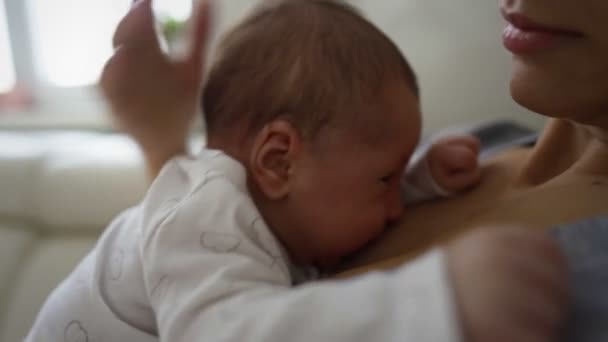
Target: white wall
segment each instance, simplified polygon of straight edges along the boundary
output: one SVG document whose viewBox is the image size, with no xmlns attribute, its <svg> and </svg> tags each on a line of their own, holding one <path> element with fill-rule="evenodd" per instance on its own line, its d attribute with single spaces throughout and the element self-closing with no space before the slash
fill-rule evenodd
<svg viewBox="0 0 608 342">
<path fill-rule="evenodd" d="M 542 118 L 521 108 L 513 102 L 509 95 L 508 86 L 510 63 L 508 53 L 502 48 L 501 33 L 504 24 L 499 14 L 498 1 L 478 0 L 351 0 L 398 44 L 417 72 L 421 83 L 426 130 L 431 131 L 458 124 L 483 121 L 499 118 L 510 118 L 534 127 L 541 127 Z M 230 26 L 260 0 L 220 0 L 218 12 L 219 33 Z"/>
</svg>

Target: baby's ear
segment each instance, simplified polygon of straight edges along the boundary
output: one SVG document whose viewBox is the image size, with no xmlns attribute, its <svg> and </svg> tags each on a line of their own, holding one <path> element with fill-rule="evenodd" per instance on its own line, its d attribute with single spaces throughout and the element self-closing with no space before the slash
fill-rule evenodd
<svg viewBox="0 0 608 342">
<path fill-rule="evenodd" d="M 275 200 L 283 198 L 289 194 L 292 175 L 296 160 L 301 152 L 302 146 L 302 139 L 297 129 L 294 128 L 292 124 L 284 120 L 277 120 L 268 124 L 259 132 L 254 140 L 249 159 L 250 172 L 261 191 L 270 199 Z"/>
</svg>

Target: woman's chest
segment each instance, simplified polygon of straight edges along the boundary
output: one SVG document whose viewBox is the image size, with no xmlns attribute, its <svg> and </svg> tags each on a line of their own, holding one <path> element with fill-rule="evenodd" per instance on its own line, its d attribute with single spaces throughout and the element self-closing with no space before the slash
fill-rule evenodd
<svg viewBox="0 0 608 342">
<path fill-rule="evenodd" d="M 403 220 L 380 239 L 354 257 L 349 263 L 349 267 L 356 267 L 384 260 L 397 258 L 389 264 L 411 259 L 435 245 L 442 243 L 473 229 L 510 225 L 524 225 L 540 229 L 589 217 L 608 214 L 608 182 L 601 180 L 586 179 L 584 180 L 522 190 L 513 190 L 498 186 L 491 186 L 474 191 L 466 195 L 413 208 L 405 213 Z"/>
</svg>

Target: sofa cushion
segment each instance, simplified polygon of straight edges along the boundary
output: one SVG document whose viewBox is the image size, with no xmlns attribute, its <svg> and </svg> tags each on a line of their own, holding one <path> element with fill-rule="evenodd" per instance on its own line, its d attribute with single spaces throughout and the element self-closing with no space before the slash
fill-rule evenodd
<svg viewBox="0 0 608 342">
<path fill-rule="evenodd" d="M 62 237 L 56 237 L 49 239 L 41 239 L 34 244 L 30 252 L 19 264 L 20 269 L 9 289 L 4 312 L 0 312 L 0 316 L 6 317 L 0 324 L 0 341 L 22 341 L 29 330 L 40 308 L 51 291 L 63 280 L 94 245 L 97 237 L 75 237 L 67 235 Z"/>
<path fill-rule="evenodd" d="M 97 230 L 108 224 L 115 215 L 126 208 L 137 203 L 142 197 L 148 182 L 140 153 L 136 145 L 129 139 L 123 136 L 110 134 L 57 132 L 59 133 L 0 133 L 0 188 L 4 190 L 0 200 L 0 215 L 16 219 L 32 220 L 38 222 L 43 229 L 76 230 Z"/>
<path fill-rule="evenodd" d="M 142 198 L 148 183 L 139 149 L 131 140 L 122 135 L 84 132 L 0 132 L 0 230 L 0 341 L 21 341 L 28 331 L 46 297 L 94 245 L 100 233 L 119 212 L 135 204 Z"/>
<path fill-rule="evenodd" d="M 25 223 L 10 222 L 0 221 L 0 307 L 4 307 L 7 298 L 6 294 L 9 287 L 19 270 L 29 248 L 31 248 L 37 237 Z"/>
</svg>

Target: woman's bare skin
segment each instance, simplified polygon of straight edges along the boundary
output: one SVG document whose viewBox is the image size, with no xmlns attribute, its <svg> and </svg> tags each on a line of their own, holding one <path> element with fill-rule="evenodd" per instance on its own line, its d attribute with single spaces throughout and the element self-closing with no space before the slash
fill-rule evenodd
<svg viewBox="0 0 608 342">
<path fill-rule="evenodd" d="M 594 148 L 592 144 L 600 144 L 595 136 L 580 132 L 581 128 L 566 122 L 556 121 L 549 124 L 543 137 L 536 147 L 510 150 L 490 160 L 483 165 L 481 182 L 479 186 L 462 196 L 425 203 L 407 210 L 399 224 L 390 230 L 380 239 L 345 263 L 344 269 L 364 267 L 360 270 L 395 266 L 409 260 L 435 245 L 445 242 L 474 228 L 494 226 L 498 224 L 523 223 L 535 227 L 549 227 L 591 217 L 608 214 L 608 173 L 603 171 L 607 166 L 606 149 L 601 146 Z"/>
</svg>

